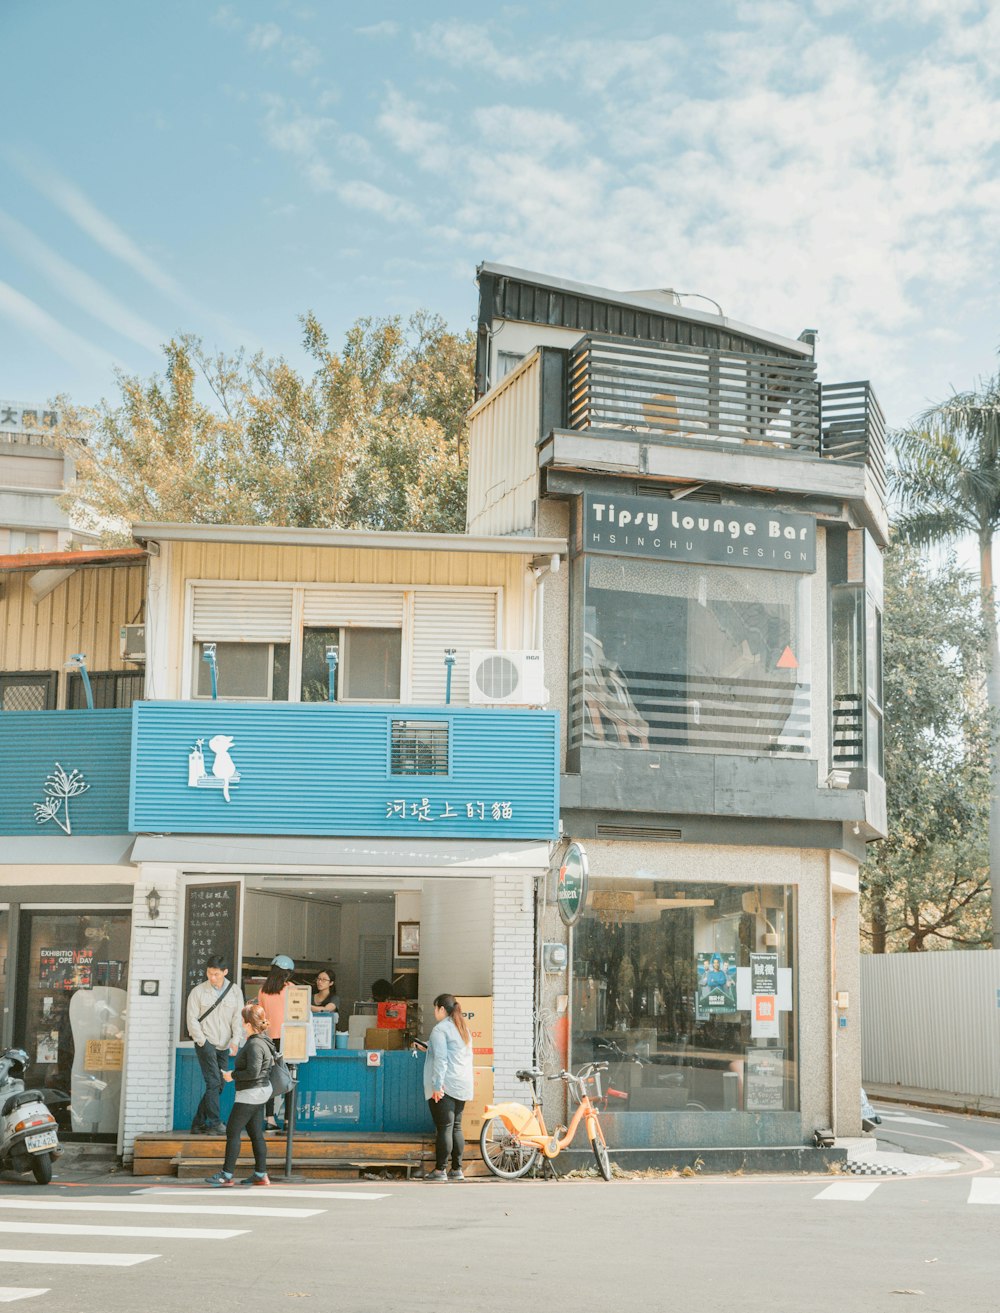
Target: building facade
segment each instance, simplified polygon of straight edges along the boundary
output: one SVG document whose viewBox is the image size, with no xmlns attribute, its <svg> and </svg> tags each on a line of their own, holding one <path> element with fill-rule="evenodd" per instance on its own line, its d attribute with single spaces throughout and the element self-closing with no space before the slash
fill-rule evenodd
<svg viewBox="0 0 1000 1313">
<path fill-rule="evenodd" d="M 589 864 L 589 887 L 572 928 L 557 913 L 559 882 L 551 877 L 540 890 L 539 938 L 567 946 L 568 967 L 548 969 L 539 955 L 539 1044 L 565 1062 L 611 1057 L 611 1082 L 629 1095 L 612 1116 L 611 1141 L 622 1148 L 806 1144 L 818 1129 L 859 1132 L 858 870 L 867 842 L 886 832 L 881 737 L 881 552 L 887 542 L 882 415 L 868 383 L 826 385 L 817 381 L 814 332 L 794 340 L 680 306 L 671 294 L 615 292 L 494 265 L 479 269 L 478 399 L 470 421 L 469 532 L 566 535 L 568 567 L 543 577 L 546 678 L 562 717 L 560 811 L 565 843 L 579 842 Z"/>
<path fill-rule="evenodd" d="M 0 555 L 24 552 L 52 552 L 65 550 L 75 545 L 88 545 L 95 542 L 96 535 L 73 527 L 67 513 L 57 501 L 73 478 L 73 463 L 55 443 L 51 435 L 60 422 L 59 413 L 46 407 L 0 400 Z"/>
</svg>

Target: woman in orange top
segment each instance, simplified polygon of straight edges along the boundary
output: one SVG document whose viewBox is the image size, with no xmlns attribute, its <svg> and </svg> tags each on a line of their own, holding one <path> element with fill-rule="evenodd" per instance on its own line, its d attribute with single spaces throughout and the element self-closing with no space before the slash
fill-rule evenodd
<svg viewBox="0 0 1000 1313">
<path fill-rule="evenodd" d="M 272 960 L 269 974 L 258 995 L 258 1002 L 266 1015 L 268 1023 L 268 1034 L 276 1049 L 280 1051 L 282 1027 L 284 1022 L 288 986 L 295 967 L 294 961 L 286 955 L 277 955 Z M 273 1095 L 267 1102 L 265 1109 L 265 1131 L 275 1131 L 279 1129 L 274 1121 L 275 1103 Z"/>
</svg>

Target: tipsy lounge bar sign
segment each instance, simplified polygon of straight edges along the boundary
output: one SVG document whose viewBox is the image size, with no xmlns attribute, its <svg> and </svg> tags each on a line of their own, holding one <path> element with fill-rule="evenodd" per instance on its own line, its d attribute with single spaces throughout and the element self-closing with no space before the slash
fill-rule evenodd
<svg viewBox="0 0 1000 1313">
<path fill-rule="evenodd" d="M 785 511 L 701 503 L 688 498 L 681 501 L 646 497 L 585 494 L 583 551 L 717 565 L 734 565 L 812 573 L 816 568 L 815 521 L 812 517 Z"/>
</svg>

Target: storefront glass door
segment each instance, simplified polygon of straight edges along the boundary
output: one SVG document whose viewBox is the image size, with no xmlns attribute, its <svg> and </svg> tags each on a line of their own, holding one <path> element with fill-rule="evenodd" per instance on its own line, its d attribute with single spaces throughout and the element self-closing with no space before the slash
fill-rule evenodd
<svg viewBox="0 0 1000 1313">
<path fill-rule="evenodd" d="M 120 1109 L 131 918 L 130 911 L 73 909 L 26 911 L 22 912 L 14 1038 L 29 1054 L 28 1083 L 69 1095 L 70 1104 L 53 1107 L 64 1131 L 82 1136 L 116 1136 Z"/>
</svg>

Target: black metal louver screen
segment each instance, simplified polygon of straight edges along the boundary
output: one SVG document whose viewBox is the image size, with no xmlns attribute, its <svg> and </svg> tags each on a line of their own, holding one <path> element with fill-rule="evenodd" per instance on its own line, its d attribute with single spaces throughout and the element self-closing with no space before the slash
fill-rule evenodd
<svg viewBox="0 0 1000 1313">
<path fill-rule="evenodd" d="M 449 725 L 447 721 L 392 720 L 391 724 L 390 771 L 391 775 L 447 776 L 449 772 Z"/>
</svg>

